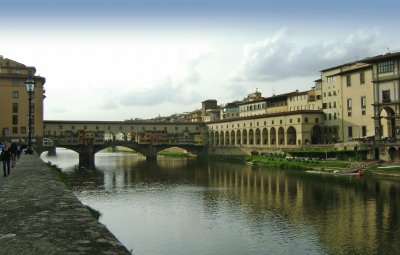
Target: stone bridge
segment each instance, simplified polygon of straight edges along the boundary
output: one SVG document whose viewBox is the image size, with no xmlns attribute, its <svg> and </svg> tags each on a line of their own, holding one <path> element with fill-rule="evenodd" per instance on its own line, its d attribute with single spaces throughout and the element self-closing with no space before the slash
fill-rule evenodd
<svg viewBox="0 0 400 255">
<path fill-rule="evenodd" d="M 39 145 L 35 147 L 35 150 L 39 155 L 47 150 L 49 154 L 55 155 L 57 146 L 58 147 L 69 149 L 74 151 L 79 154 L 79 165 L 85 166 L 90 168 L 94 166 L 95 158 L 96 153 L 107 148 L 118 146 L 122 146 L 136 151 L 145 156 L 147 160 L 156 160 L 158 153 L 163 150 L 174 147 L 178 147 L 198 156 L 202 156 L 206 151 L 205 147 L 203 146 L 184 144 L 140 144 L 136 142 L 128 141 L 108 141 L 101 144 L 59 144 L 55 140 L 52 146 L 47 146 Z"/>
</svg>

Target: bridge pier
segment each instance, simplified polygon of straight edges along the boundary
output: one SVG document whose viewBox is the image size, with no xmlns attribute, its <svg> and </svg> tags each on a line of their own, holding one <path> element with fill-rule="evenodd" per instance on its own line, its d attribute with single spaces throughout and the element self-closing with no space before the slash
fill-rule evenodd
<svg viewBox="0 0 400 255">
<path fill-rule="evenodd" d="M 47 151 L 48 156 L 56 156 L 56 147 L 55 146 L 51 146 L 53 147 L 49 148 L 48 153 Z"/>
<path fill-rule="evenodd" d="M 147 162 L 148 161 L 152 161 L 157 160 L 157 157 L 158 151 L 157 147 L 151 144 L 147 146 L 147 152 L 145 154 Z"/>
<path fill-rule="evenodd" d="M 94 169 L 95 165 L 95 152 L 92 144 L 90 144 L 86 146 L 82 148 L 82 149 L 79 153 L 79 166 L 81 166 L 85 167 L 89 169 Z"/>
</svg>

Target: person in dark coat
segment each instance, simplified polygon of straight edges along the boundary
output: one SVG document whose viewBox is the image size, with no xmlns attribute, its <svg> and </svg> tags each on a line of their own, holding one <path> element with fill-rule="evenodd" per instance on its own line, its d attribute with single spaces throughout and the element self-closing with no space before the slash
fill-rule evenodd
<svg viewBox="0 0 400 255">
<path fill-rule="evenodd" d="M 4 148 L 2 149 L 1 156 L 0 156 L 3 162 L 3 169 L 4 177 L 6 177 L 8 172 L 8 176 L 10 173 L 10 164 L 12 156 L 11 154 L 11 150 L 8 146 L 8 144 L 6 141 L 4 144 Z M 5 170 L 9 170 L 7 171 Z"/>
</svg>

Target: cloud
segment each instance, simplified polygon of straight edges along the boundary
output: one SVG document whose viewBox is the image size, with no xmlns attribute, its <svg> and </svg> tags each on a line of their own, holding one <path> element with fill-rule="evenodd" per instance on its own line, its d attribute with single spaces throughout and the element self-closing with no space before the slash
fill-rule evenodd
<svg viewBox="0 0 400 255">
<path fill-rule="evenodd" d="M 299 47 L 295 44 L 296 40 L 288 29 L 284 28 L 275 33 L 274 35 L 261 41 L 249 44 L 244 46 L 241 64 L 239 70 L 232 80 L 241 81 L 276 81 L 294 77 L 318 76 L 318 72 L 322 69 L 343 64 L 349 62 L 364 58 L 379 53 L 384 48 L 379 41 L 380 32 L 377 28 L 359 30 L 345 37 L 329 41 L 321 41 L 311 45 Z"/>
<path fill-rule="evenodd" d="M 191 104 L 198 101 L 201 97 L 198 91 L 199 87 L 195 86 L 201 81 L 201 77 L 197 69 L 202 61 L 208 58 L 209 52 L 194 53 L 192 52 L 181 52 L 180 59 L 181 67 L 182 71 L 162 77 L 153 83 L 152 84 L 148 83 L 148 86 L 138 86 L 132 85 L 127 88 L 119 86 L 118 91 L 112 90 L 107 92 L 104 98 L 101 108 L 106 109 L 114 109 L 119 107 L 140 106 L 150 106 L 166 104 L 176 104 L 180 105 Z"/>
</svg>

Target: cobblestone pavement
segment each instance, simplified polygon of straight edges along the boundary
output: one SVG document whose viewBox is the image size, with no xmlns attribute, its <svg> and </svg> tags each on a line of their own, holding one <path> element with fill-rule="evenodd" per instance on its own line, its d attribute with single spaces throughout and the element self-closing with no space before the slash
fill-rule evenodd
<svg viewBox="0 0 400 255">
<path fill-rule="evenodd" d="M 18 254 L 41 255 L 55 254 L 59 255 L 80 254 L 130 254 L 128 250 L 109 232 L 107 228 L 92 217 L 88 211 L 72 193 L 58 178 L 55 174 L 37 155 L 22 155 L 8 177 L 4 177 L 1 169 L 0 182 L 0 255 L 11 255 Z M 0 162 L 1 167 L 3 162 Z"/>
</svg>

